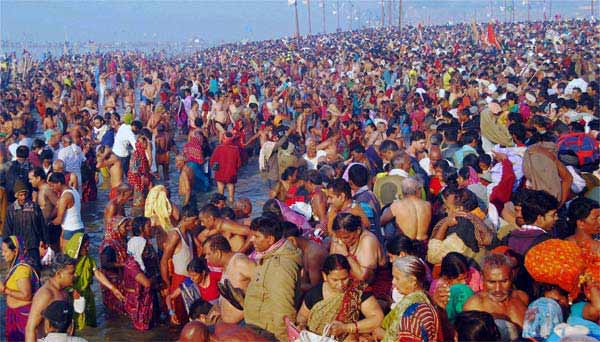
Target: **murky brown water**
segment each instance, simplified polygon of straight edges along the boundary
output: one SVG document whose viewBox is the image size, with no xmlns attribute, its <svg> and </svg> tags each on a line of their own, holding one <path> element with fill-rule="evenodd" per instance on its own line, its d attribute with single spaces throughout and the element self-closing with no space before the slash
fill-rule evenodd
<svg viewBox="0 0 600 342">
<path fill-rule="evenodd" d="M 98 327 L 85 329 L 77 335 L 93 341 L 175 341 L 178 337 L 178 330 L 164 324 L 146 332 L 138 332 L 132 328 L 128 317 L 107 317 L 102 301 L 102 297 L 98 282 L 94 281 L 92 288 L 95 294 Z M 253 215 L 260 213 L 262 206 L 267 199 L 268 193 L 258 171 L 258 163 L 256 158 L 251 158 L 249 163 L 240 170 L 237 186 L 236 197 L 248 197 L 253 203 Z M 104 190 L 99 190 L 97 201 L 90 203 L 85 203 L 82 208 L 82 213 L 87 232 L 91 237 L 91 254 L 98 261 L 98 249 L 103 237 L 103 213 L 105 205 L 108 201 L 108 192 Z M 178 197 L 178 179 L 179 173 L 174 164 L 174 158 L 172 158 L 170 173 L 170 181 L 167 185 L 172 195 L 174 203 L 179 205 L 180 201 Z M 0 340 L 4 340 L 5 307 L 6 303 L 3 296 L 0 302 Z M 207 202 L 209 197 L 215 191 L 214 186 L 211 191 L 200 196 L 199 206 Z M 182 136 L 176 142 L 179 148 L 184 142 Z M 6 271 L 6 267 L 2 266 L 2 280 Z M 126 212 L 129 214 L 130 209 Z"/>
</svg>

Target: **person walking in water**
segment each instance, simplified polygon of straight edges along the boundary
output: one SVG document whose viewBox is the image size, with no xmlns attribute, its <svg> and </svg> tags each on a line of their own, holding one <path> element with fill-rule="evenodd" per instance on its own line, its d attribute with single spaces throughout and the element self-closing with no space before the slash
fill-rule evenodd
<svg viewBox="0 0 600 342">
<path fill-rule="evenodd" d="M 61 225 L 62 229 L 60 244 L 61 251 L 65 251 L 66 243 L 77 233 L 84 233 L 84 225 L 81 216 L 81 198 L 78 192 L 68 187 L 66 183 L 64 174 L 56 172 L 51 174 L 48 180 L 48 182 L 53 191 L 60 195 L 57 205 L 57 214 L 51 224 Z"/>
<path fill-rule="evenodd" d="M 215 171 L 215 179 L 217 182 L 217 190 L 220 194 L 224 194 L 224 189 L 227 185 L 228 195 L 229 195 L 228 200 L 232 205 L 234 201 L 235 185 L 237 182 L 237 175 L 239 168 L 242 166 L 240 148 L 234 144 L 234 138 L 232 132 L 226 132 L 222 137 L 221 144 L 216 147 L 211 158 L 210 165 Z"/>
</svg>

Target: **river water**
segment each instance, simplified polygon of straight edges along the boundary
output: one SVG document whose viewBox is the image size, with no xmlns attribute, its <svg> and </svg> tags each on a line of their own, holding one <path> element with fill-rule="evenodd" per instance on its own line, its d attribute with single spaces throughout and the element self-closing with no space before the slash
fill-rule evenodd
<svg viewBox="0 0 600 342">
<path fill-rule="evenodd" d="M 102 297 L 98 282 L 94 281 L 92 288 L 95 294 L 98 328 L 87 328 L 76 334 L 90 341 L 174 341 L 178 339 L 178 330 L 163 324 L 147 332 L 139 332 L 133 329 L 127 317 L 107 317 L 102 301 Z M 268 198 L 268 192 L 258 172 L 258 162 L 256 158 L 251 158 L 246 166 L 242 167 L 239 174 L 235 198 L 246 197 L 251 200 L 253 207 L 253 216 L 258 215 L 261 211 L 262 206 Z M 105 205 L 108 201 L 108 191 L 99 189 L 97 201 L 83 204 L 82 209 L 82 214 L 86 229 L 86 233 L 90 235 L 91 239 L 90 251 L 92 256 L 99 262 L 98 249 L 104 235 L 103 222 L 103 214 Z M 174 157 L 172 155 L 170 169 L 170 181 L 164 184 L 169 188 L 172 195 L 172 201 L 179 205 L 180 201 L 178 195 L 178 183 L 179 173 L 174 164 Z M 4 340 L 5 313 L 6 303 L 4 297 L 0 297 L 0 340 Z M 215 192 L 215 186 L 210 192 L 202 194 L 199 201 L 199 207 L 206 203 L 211 194 Z M 180 151 L 185 141 L 185 136 L 177 136 L 176 143 Z M 6 272 L 6 266 L 2 260 L 1 271 L 3 280 Z M 127 208 L 128 215 L 131 209 Z"/>
</svg>

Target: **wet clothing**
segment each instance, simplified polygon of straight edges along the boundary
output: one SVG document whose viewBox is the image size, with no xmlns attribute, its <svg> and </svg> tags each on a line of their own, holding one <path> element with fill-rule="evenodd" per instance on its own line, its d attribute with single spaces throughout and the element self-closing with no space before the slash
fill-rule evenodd
<svg viewBox="0 0 600 342">
<path fill-rule="evenodd" d="M 215 169 L 215 173 L 214 177 L 217 182 L 228 184 L 235 184 L 237 181 L 237 177 L 238 171 L 242 164 L 241 156 L 239 147 L 229 143 L 225 143 L 216 147 L 210 161 L 210 165 Z"/>
</svg>

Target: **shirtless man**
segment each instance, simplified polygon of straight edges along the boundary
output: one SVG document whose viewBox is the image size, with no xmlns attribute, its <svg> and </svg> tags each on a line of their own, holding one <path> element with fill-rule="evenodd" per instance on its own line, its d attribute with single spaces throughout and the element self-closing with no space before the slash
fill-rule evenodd
<svg viewBox="0 0 600 342">
<path fill-rule="evenodd" d="M 474 310 L 487 312 L 493 315 L 495 319 L 501 319 L 512 323 L 522 328 L 529 300 L 527 295 L 522 291 L 513 289 L 512 274 L 512 262 L 509 257 L 502 254 L 490 254 L 484 258 L 482 267 L 483 269 L 483 290 L 470 297 L 464 305 L 463 310 Z"/>
<path fill-rule="evenodd" d="M 428 238 L 428 231 L 431 219 L 431 203 L 421 200 L 421 191 L 422 185 L 418 179 L 414 177 L 410 177 L 403 179 L 401 185 L 403 196 L 402 200 L 395 200 L 390 207 L 384 210 L 382 217 L 381 224 L 386 224 L 394 218 L 397 226 L 401 231 L 401 233 L 413 240 L 426 241 Z"/>
<path fill-rule="evenodd" d="M 63 173 L 68 186 L 73 189 L 78 189 L 79 182 L 78 181 L 77 175 L 75 173 L 65 172 L 65 170 L 64 161 L 60 159 L 55 159 L 52 165 L 52 173 Z"/>
<path fill-rule="evenodd" d="M 50 188 L 46 181 L 46 174 L 41 167 L 37 167 L 29 172 L 29 181 L 33 187 L 37 189 L 37 191 L 34 200 L 40 207 L 42 211 L 44 218 L 46 222 L 50 222 L 56 215 L 56 207 L 58 200 L 57 195 Z"/>
<path fill-rule="evenodd" d="M 237 222 L 245 226 L 249 226 L 251 222 L 250 216 L 252 212 L 252 205 L 251 201 L 247 198 L 240 198 L 235 200 L 233 208 Z"/>
<path fill-rule="evenodd" d="M 215 206 L 211 204 L 208 204 L 201 208 L 199 216 L 201 225 L 206 229 L 197 236 L 197 239 L 201 244 L 210 236 L 220 234 L 224 236 L 228 240 L 232 250 L 235 252 L 245 252 L 250 244 L 247 238 L 251 233 L 249 227 L 240 224 L 234 221 L 223 218 L 220 217 L 220 210 Z"/>
<path fill-rule="evenodd" d="M 180 169 L 179 184 L 179 195 L 181 199 L 181 206 L 189 205 L 194 197 L 192 193 L 194 178 L 193 170 L 188 166 L 186 162 L 186 158 L 182 155 L 176 155 L 176 166 L 179 171 Z"/>
<path fill-rule="evenodd" d="M 126 217 L 125 205 L 133 196 L 133 190 L 129 184 L 123 183 L 116 188 L 116 193 L 115 197 L 110 200 L 106 206 L 104 213 L 104 220 L 105 226 L 110 225 L 114 217 Z"/>
<path fill-rule="evenodd" d="M 206 259 L 210 265 L 224 268 L 221 279 L 223 284 L 228 280 L 234 288 L 240 289 L 245 292 L 254 272 L 255 263 L 242 253 L 237 253 L 233 252 L 227 239 L 223 236 L 219 234 L 210 237 L 203 243 L 203 251 Z M 219 299 L 219 303 L 215 309 L 224 323 L 239 323 L 243 318 L 243 311 L 238 309 L 222 296 Z"/>
<path fill-rule="evenodd" d="M 99 148 L 98 152 L 97 161 L 97 168 L 100 169 L 105 167 L 108 168 L 110 176 L 110 185 L 111 189 L 109 193 L 109 198 L 110 200 L 114 199 L 117 195 L 117 191 L 118 187 L 122 184 L 123 175 L 123 171 L 122 164 L 118 156 L 113 153 L 109 147 L 103 145 Z"/>
<path fill-rule="evenodd" d="M 50 277 L 44 284 L 35 294 L 33 298 L 26 327 L 26 342 L 37 342 L 38 334 L 43 337 L 41 324 L 43 320 L 42 313 L 48 306 L 51 303 L 58 300 L 69 300 L 69 296 L 65 289 L 73 285 L 75 277 L 75 270 L 76 260 L 62 254 L 58 254 L 51 266 L 51 273 Z"/>
<path fill-rule="evenodd" d="M 182 218 L 177 228 L 174 228 L 167 233 L 166 243 L 164 245 L 164 249 L 160 264 L 160 271 L 162 280 L 171 293 L 178 289 L 181 284 L 189 275 L 187 269 L 188 265 L 195 255 L 191 235 L 191 231 L 196 227 L 198 218 L 198 212 L 195 206 L 189 205 L 182 208 L 181 212 Z M 173 320 L 175 322 L 183 322 L 187 321 L 185 308 L 181 295 L 175 299 L 175 310 Z M 170 273 L 169 266 L 172 261 L 173 270 Z"/>
<path fill-rule="evenodd" d="M 280 224 L 283 231 L 283 237 L 288 239 L 294 246 L 302 251 L 303 263 L 303 267 L 301 271 L 301 281 L 300 290 L 304 293 L 322 282 L 322 267 L 325 259 L 329 253 L 327 247 L 302 236 L 301 231 L 296 225 L 288 222 L 281 222 Z"/>
</svg>

